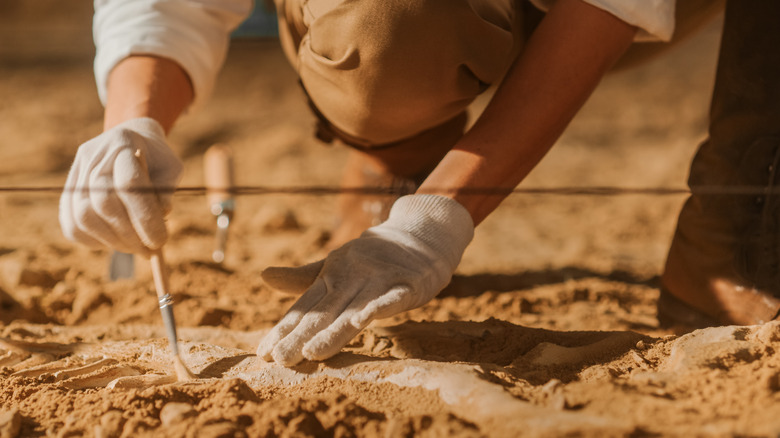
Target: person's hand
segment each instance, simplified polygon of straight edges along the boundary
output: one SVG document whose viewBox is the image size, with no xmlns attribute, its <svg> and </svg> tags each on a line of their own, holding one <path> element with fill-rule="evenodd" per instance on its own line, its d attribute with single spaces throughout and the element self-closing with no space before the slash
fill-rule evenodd
<svg viewBox="0 0 780 438">
<path fill-rule="evenodd" d="M 457 202 L 447 197 L 432 195 L 411 195 L 399 198 L 393 206 L 387 221 L 364 232 L 361 236 L 329 254 L 324 260 L 298 268 L 267 268 L 262 275 L 268 284 L 279 289 L 295 292 L 305 288 L 305 292 L 281 320 L 260 342 L 256 353 L 266 360 L 274 360 L 286 366 L 292 366 L 304 359 L 323 360 L 334 355 L 374 319 L 385 318 L 423 305 L 435 296 L 449 283 L 465 249 L 473 237 L 474 226 L 468 211 Z"/>
<path fill-rule="evenodd" d="M 62 231 L 67 238 L 93 247 L 106 246 L 122 252 L 147 255 L 164 244 L 167 239 L 167 234 L 164 217 L 171 209 L 173 190 L 179 181 L 183 166 L 181 162 L 167 144 L 162 126 L 152 118 L 136 118 L 117 125 L 80 146 L 66 181 L 60 201 L 59 218 Z"/>
</svg>

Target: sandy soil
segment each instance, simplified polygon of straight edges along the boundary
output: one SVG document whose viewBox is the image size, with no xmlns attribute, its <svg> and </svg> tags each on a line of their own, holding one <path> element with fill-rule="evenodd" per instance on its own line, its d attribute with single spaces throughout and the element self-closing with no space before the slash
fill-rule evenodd
<svg viewBox="0 0 780 438">
<path fill-rule="evenodd" d="M 107 281 L 108 250 L 88 250 L 63 239 L 57 223 L 57 191 L 13 191 L 6 187 L 61 187 L 76 147 L 99 132 L 102 118 L 91 75 L 90 2 L 41 2 L 3 2 L 0 12 L 0 210 L 0 436 L 492 436 L 777 436 L 780 429 L 780 325 L 712 328 L 683 335 L 659 328 L 654 312 L 659 276 L 683 196 L 624 195 L 620 196 L 513 195 L 479 229 L 452 284 L 428 305 L 371 326 L 332 360 L 286 369 L 254 356 L 255 344 L 296 298 L 272 291 L 258 274 L 267 265 L 298 265 L 318 258 L 335 218 L 334 196 L 314 194 L 239 196 L 224 265 L 210 263 L 216 225 L 201 194 L 177 196 L 169 222 L 171 238 L 166 248 L 184 359 L 200 379 L 176 384 L 147 261 L 138 258 L 134 280 Z M 704 135 L 718 39 L 716 24 L 650 63 L 609 76 L 556 147 L 521 187 L 603 186 L 684 188 L 688 162 Z M 236 153 L 237 184 L 247 186 L 335 186 L 346 150 L 319 145 L 312 137 L 312 123 L 293 75 L 275 41 L 243 40 L 234 43 L 210 107 L 181 120 L 171 139 L 186 164 L 183 186 L 203 185 L 202 151 L 216 143 L 228 143 Z"/>
</svg>

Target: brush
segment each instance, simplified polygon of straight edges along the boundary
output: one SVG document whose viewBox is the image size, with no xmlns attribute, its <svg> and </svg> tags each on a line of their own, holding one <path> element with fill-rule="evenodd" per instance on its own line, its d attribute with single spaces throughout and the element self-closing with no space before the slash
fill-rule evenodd
<svg viewBox="0 0 780 438">
<path fill-rule="evenodd" d="M 197 378 L 186 366 L 181 358 L 179 352 L 173 308 L 173 298 L 169 291 L 169 276 L 164 259 L 162 247 L 153 251 L 150 257 L 151 268 L 156 291 L 164 325 L 166 330 L 173 355 L 174 368 L 178 381 L 192 380 Z M 134 154 L 139 161 L 143 169 L 148 171 L 147 163 L 144 155 L 139 148 Z"/>
<path fill-rule="evenodd" d="M 162 249 L 155 250 L 150 258 L 152 272 L 159 303 L 159 306 L 173 355 L 174 370 L 179 381 L 191 380 L 197 378 L 187 367 L 184 363 L 179 353 L 177 336 L 173 310 L 173 299 L 169 291 L 168 273 L 164 259 Z"/>
</svg>

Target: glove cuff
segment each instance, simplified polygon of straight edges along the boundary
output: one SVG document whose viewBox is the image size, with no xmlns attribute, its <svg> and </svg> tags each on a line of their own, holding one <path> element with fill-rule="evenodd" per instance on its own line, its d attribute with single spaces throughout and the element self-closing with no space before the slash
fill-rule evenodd
<svg viewBox="0 0 780 438">
<path fill-rule="evenodd" d="M 388 219 L 385 224 L 409 233 L 443 256 L 453 270 L 457 267 L 464 251 L 473 238 L 474 230 L 474 224 L 469 212 L 455 200 L 444 196 L 423 194 L 415 194 L 401 197 L 393 204 Z"/>
<path fill-rule="evenodd" d="M 131 119 L 116 125 L 113 129 L 128 129 L 141 134 L 146 137 L 156 137 L 157 140 L 165 141 L 166 136 L 163 126 L 156 120 L 149 117 L 141 117 L 137 118 Z"/>
</svg>

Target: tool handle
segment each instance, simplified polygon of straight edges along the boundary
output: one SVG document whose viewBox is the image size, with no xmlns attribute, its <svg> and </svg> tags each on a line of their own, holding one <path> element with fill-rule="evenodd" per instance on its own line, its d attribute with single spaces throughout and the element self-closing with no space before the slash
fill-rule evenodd
<svg viewBox="0 0 780 438">
<path fill-rule="evenodd" d="M 150 257 L 151 268 L 156 291 L 159 299 L 163 299 L 166 295 L 170 296 L 169 291 L 168 273 L 162 250 L 161 248 L 154 251 Z"/>
<path fill-rule="evenodd" d="M 151 268 L 160 310 L 172 352 L 176 359 L 179 355 L 178 343 L 176 331 L 176 327 L 173 310 L 173 299 L 169 291 L 169 276 L 164 257 L 162 247 L 152 251 L 150 258 Z M 143 168 L 147 170 L 147 162 L 141 150 L 136 150 L 135 154 Z M 175 364 L 182 362 L 180 359 Z M 180 373 L 177 368 L 177 375 Z M 192 374 L 187 371 L 190 377 Z"/>
<path fill-rule="evenodd" d="M 217 144 L 210 147 L 206 152 L 204 156 L 204 165 L 205 183 L 207 194 L 207 200 L 210 209 L 215 205 L 219 205 L 231 200 L 233 196 L 231 192 L 234 185 L 233 158 L 232 150 L 229 146 L 221 144 Z"/>
<path fill-rule="evenodd" d="M 153 278 L 163 321 L 172 351 L 174 355 L 178 355 L 178 344 L 173 309 L 173 299 L 169 292 L 169 277 L 163 254 L 162 249 L 157 249 L 151 255 L 150 260 Z"/>
</svg>

